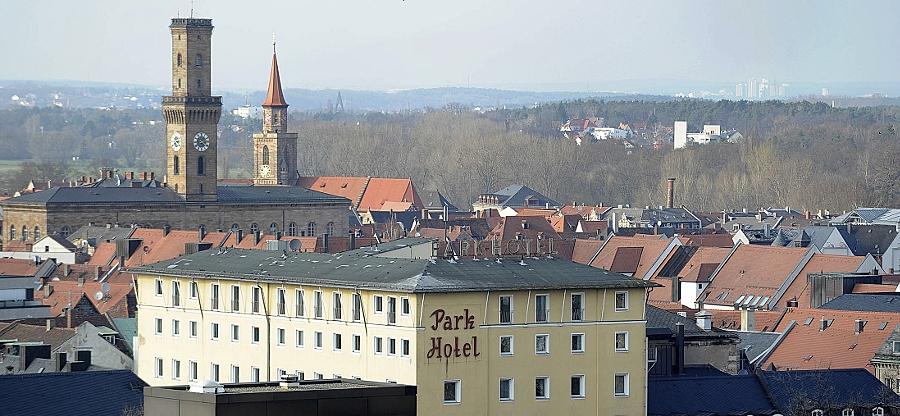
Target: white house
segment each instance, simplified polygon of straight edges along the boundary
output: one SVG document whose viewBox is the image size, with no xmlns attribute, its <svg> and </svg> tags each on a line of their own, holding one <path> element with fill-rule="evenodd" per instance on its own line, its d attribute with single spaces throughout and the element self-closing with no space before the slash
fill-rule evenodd
<svg viewBox="0 0 900 416">
<path fill-rule="evenodd" d="M 30 251 L 6 251 L 0 252 L 0 257 L 32 260 L 37 259 L 41 261 L 45 261 L 49 259 L 55 259 L 57 263 L 75 264 L 82 263 L 86 260 L 86 255 L 78 250 L 76 246 L 64 238 L 58 235 L 49 235 L 42 238 L 33 244 Z"/>
</svg>

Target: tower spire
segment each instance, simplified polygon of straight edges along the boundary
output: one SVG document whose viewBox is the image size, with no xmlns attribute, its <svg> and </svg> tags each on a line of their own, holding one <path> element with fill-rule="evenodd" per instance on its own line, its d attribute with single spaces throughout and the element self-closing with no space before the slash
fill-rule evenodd
<svg viewBox="0 0 900 416">
<path fill-rule="evenodd" d="M 266 97 L 262 105 L 272 107 L 287 107 L 288 105 L 284 99 L 280 76 L 275 49 L 275 45 L 274 32 L 273 35 L 273 53 L 270 76 Z"/>
</svg>

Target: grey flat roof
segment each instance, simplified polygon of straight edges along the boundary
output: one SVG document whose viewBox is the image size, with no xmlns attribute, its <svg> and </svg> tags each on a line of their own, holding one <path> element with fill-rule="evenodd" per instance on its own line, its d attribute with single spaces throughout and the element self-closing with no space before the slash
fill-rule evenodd
<svg viewBox="0 0 900 416">
<path fill-rule="evenodd" d="M 3 201 L 2 205 L 100 204 L 121 203 L 184 203 L 185 199 L 170 188 L 84 187 L 54 187 L 47 190 L 23 195 Z M 299 204 L 322 203 L 351 204 L 348 199 L 311 190 L 302 187 L 284 186 L 221 185 L 217 187 L 218 203 L 295 203 Z"/>
<path fill-rule="evenodd" d="M 558 258 L 505 258 L 499 261 L 493 259 L 425 260 L 399 259 L 341 254 L 305 253 L 232 249 L 223 252 L 209 250 L 178 258 L 130 269 L 131 272 L 168 276 L 197 277 L 258 281 L 281 282 L 339 287 L 378 289 L 413 293 L 548 289 L 607 288 L 638 288 L 656 286 L 650 282 Z"/>
</svg>

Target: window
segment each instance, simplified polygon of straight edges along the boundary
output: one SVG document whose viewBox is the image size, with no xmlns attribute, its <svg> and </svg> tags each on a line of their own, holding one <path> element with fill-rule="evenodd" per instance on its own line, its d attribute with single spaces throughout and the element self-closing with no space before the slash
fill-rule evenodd
<svg viewBox="0 0 900 416">
<path fill-rule="evenodd" d="M 584 320 L 584 293 L 576 293 L 571 295 L 571 321 L 579 321 Z"/>
<path fill-rule="evenodd" d="M 511 324 L 513 320 L 513 297 L 509 295 L 504 295 L 499 297 L 499 323 L 504 324 Z"/>
<path fill-rule="evenodd" d="M 540 377 L 535 377 L 535 399 L 549 399 L 549 378 L 544 376 Z"/>
<path fill-rule="evenodd" d="M 190 281 L 190 293 L 189 295 L 191 299 L 197 299 L 199 295 L 199 291 L 198 282 L 194 281 Z"/>
<path fill-rule="evenodd" d="M 256 223 L 252 223 L 250 227 L 250 233 L 255 235 L 259 230 L 259 225 Z"/>
<path fill-rule="evenodd" d="M 251 342 L 254 343 L 259 343 L 261 339 L 261 332 L 259 327 L 253 326 L 251 328 Z"/>
<path fill-rule="evenodd" d="M 277 292 L 277 314 L 282 316 L 286 314 L 286 300 L 285 289 L 282 288 L 278 288 L 276 294 Z"/>
<path fill-rule="evenodd" d="M 361 349 L 361 336 L 356 334 L 355 333 L 352 337 L 352 352 L 357 353 L 359 353 Z"/>
<path fill-rule="evenodd" d="M 304 346 L 304 331 L 302 330 L 296 330 L 295 333 L 296 343 L 296 347 L 301 348 Z"/>
<path fill-rule="evenodd" d="M 880 407 L 876 407 L 872 409 L 872 416 L 884 416 L 885 413 L 884 408 Z"/>
<path fill-rule="evenodd" d="M 210 309 L 213 310 L 219 310 L 219 285 L 214 283 L 215 284 L 211 284 Z"/>
<path fill-rule="evenodd" d="M 178 155 L 174 155 L 173 158 L 173 171 L 174 175 L 180 175 L 180 159 Z M 180 87 L 180 79 L 179 81 L 179 89 Z"/>
<path fill-rule="evenodd" d="M 816 409 L 811 412 L 811 415 L 814 416 L 823 416 L 824 414 L 823 410 Z"/>
<path fill-rule="evenodd" d="M 306 235 L 309 236 L 315 236 L 316 229 L 316 225 L 315 222 L 309 222 L 307 225 Z"/>
<path fill-rule="evenodd" d="M 211 363 L 210 370 L 210 377 L 213 381 L 218 382 L 219 380 L 219 365 L 215 363 Z"/>
<path fill-rule="evenodd" d="M 545 295 L 535 295 L 535 322 L 547 322 L 549 318 L 549 308 L 548 295 L 544 294 Z"/>
<path fill-rule="evenodd" d="M 297 317 L 301 317 L 305 316 L 305 311 L 304 292 L 300 289 L 295 290 L 295 309 L 296 309 L 295 313 Z"/>
<path fill-rule="evenodd" d="M 11 225 L 9 229 L 9 240 L 11 241 L 15 240 L 16 236 L 16 230 L 15 226 Z"/>
<path fill-rule="evenodd" d="M 259 313 L 260 311 L 261 292 L 261 288 L 257 286 L 252 286 L 252 292 L 251 313 Z"/>
<path fill-rule="evenodd" d="M 572 333 L 571 336 L 571 352 L 576 353 L 580 353 L 584 352 L 584 339 L 585 335 L 582 333 Z"/>
<path fill-rule="evenodd" d="M 279 226 L 278 228 L 278 223 L 274 222 L 272 223 L 271 223 L 269 228 L 269 232 L 273 234 L 277 232 L 278 232 Z"/>
<path fill-rule="evenodd" d="M 315 318 L 320 319 L 323 317 L 323 304 L 324 302 L 323 297 L 323 293 L 320 291 L 314 291 L 314 314 Z"/>
<path fill-rule="evenodd" d="M 380 354 L 383 352 L 383 348 L 382 337 L 378 336 L 374 337 L 374 353 L 376 354 Z"/>
<path fill-rule="evenodd" d="M 512 401 L 514 398 L 514 380 L 510 378 L 500 378 L 499 385 L 499 401 Z"/>
<path fill-rule="evenodd" d="M 326 233 L 328 233 L 330 235 L 334 235 L 334 222 L 328 222 L 326 225 Z"/>
<path fill-rule="evenodd" d="M 163 322 L 161 318 L 155 318 L 155 334 L 157 335 L 161 335 L 163 331 Z"/>
<path fill-rule="evenodd" d="M 287 235 L 290 236 L 297 236 L 297 224 L 294 222 L 290 222 L 288 225 Z"/>
<path fill-rule="evenodd" d="M 614 381 L 614 396 L 629 396 L 629 373 L 616 373 Z"/>
<path fill-rule="evenodd" d="M 656 346 L 650 346 L 649 348 L 648 346 L 648 351 L 647 360 L 651 365 L 657 362 L 658 358 L 657 359 L 658 351 L 658 350 Z"/>
<path fill-rule="evenodd" d="M 284 328 L 278 328 L 276 332 L 277 336 L 277 343 L 280 347 L 286 344 L 286 332 Z"/>
<path fill-rule="evenodd" d="M 388 297 L 388 309 L 387 324 L 396 324 L 396 297 Z"/>
<path fill-rule="evenodd" d="M 205 175 L 205 160 L 203 156 L 201 156 L 197 158 L 197 175 Z"/>
<path fill-rule="evenodd" d="M 410 341 L 407 339 L 401 339 L 401 356 L 404 357 L 408 357 L 410 354 Z"/>
<path fill-rule="evenodd" d="M 354 293 L 352 296 L 352 321 L 361 321 L 361 316 L 362 310 L 361 312 L 362 304 L 361 295 L 358 293 Z"/>
<path fill-rule="evenodd" d="M 628 340 L 628 332 L 615 332 L 615 351 L 620 352 L 628 351 L 629 347 Z"/>
<path fill-rule="evenodd" d="M 182 56 L 180 52 L 179 54 L 178 52 L 176 62 L 177 60 L 177 66 L 180 67 L 182 66 Z"/>
<path fill-rule="evenodd" d="M 162 378 L 164 374 L 163 373 L 163 359 L 158 357 L 156 357 L 154 361 L 155 361 L 155 371 L 154 373 L 156 378 Z"/>
<path fill-rule="evenodd" d="M 172 335 L 175 336 L 179 336 L 180 334 L 180 321 L 173 318 L 172 323 Z"/>
<path fill-rule="evenodd" d="M 172 284 L 172 306 L 176 307 L 180 306 L 180 282 L 178 281 L 173 281 Z"/>
<path fill-rule="evenodd" d="M 570 394 L 572 398 L 585 398 L 585 375 L 572 375 L 570 382 Z"/>
<path fill-rule="evenodd" d="M 842 416 L 854 416 L 854 410 L 849 408 L 843 409 Z"/>
<path fill-rule="evenodd" d="M 219 324 L 214 322 L 212 322 L 210 328 L 210 332 L 212 341 L 213 340 L 218 340 L 219 338 Z"/>
<path fill-rule="evenodd" d="M 196 381 L 198 377 L 198 363 L 194 361 L 189 361 L 189 373 L 188 375 L 189 381 Z"/>
<path fill-rule="evenodd" d="M 383 311 L 383 297 L 380 295 L 375 295 L 373 299 L 374 304 L 373 308 L 375 313 L 382 313 Z"/>
<path fill-rule="evenodd" d="M 342 319 L 342 310 L 341 297 L 341 293 L 337 292 L 333 292 L 333 319 L 338 320 Z"/>
<path fill-rule="evenodd" d="M 269 160 L 270 158 L 269 153 L 269 149 L 267 145 L 262 146 L 262 165 L 270 165 Z"/>
<path fill-rule="evenodd" d="M 172 362 L 172 379 L 173 379 L 177 380 L 181 378 L 181 371 L 180 360 L 173 359 Z"/>
<path fill-rule="evenodd" d="M 231 324 L 231 341 L 236 342 L 240 341 L 239 340 L 239 326 L 235 324 Z"/>
<path fill-rule="evenodd" d="M 231 305 L 231 309 L 234 313 L 240 311 L 240 288 L 236 285 L 232 285 Z"/>
<path fill-rule="evenodd" d="M 342 335 L 338 333 L 334 333 L 336 334 L 333 334 L 333 350 L 338 352 L 342 350 Z"/>
<path fill-rule="evenodd" d="M 323 336 L 322 332 L 318 331 L 317 330 L 314 334 L 314 348 L 320 350 L 323 348 Z"/>
<path fill-rule="evenodd" d="M 196 54 L 195 65 L 195 66 L 200 67 L 202 67 L 203 63 L 202 55 L 200 54 Z"/>
<path fill-rule="evenodd" d="M 28 239 L 28 235 L 29 235 L 27 226 L 23 226 L 21 237 L 22 242 L 23 241 L 27 241 Z"/>
<path fill-rule="evenodd" d="M 69 227 L 67 226 L 63 226 L 59 234 L 64 238 L 66 238 L 70 235 L 71 231 Z"/>
<path fill-rule="evenodd" d="M 189 321 L 189 336 L 192 338 L 196 338 L 198 335 L 198 322 L 196 321 Z"/>
<path fill-rule="evenodd" d="M 900 341 L 893 341 L 892 344 L 892 353 L 895 354 L 900 354 Z"/>
<path fill-rule="evenodd" d="M 40 227 L 36 226 L 35 225 L 33 232 L 33 236 L 35 241 L 37 241 L 41 239 Z"/>
<path fill-rule="evenodd" d="M 448 404 L 455 404 L 460 403 L 461 399 L 461 384 L 460 380 L 448 380 L 444 382 L 443 403 Z"/>
<path fill-rule="evenodd" d="M 506 335 L 504 336 L 500 336 L 500 355 L 513 355 L 514 351 L 514 339 L 512 335 Z"/>
<path fill-rule="evenodd" d="M 314 372 L 314 379 L 322 379 L 324 378 L 323 374 L 316 372 Z"/>
<path fill-rule="evenodd" d="M 406 316 L 410 315 L 410 303 L 409 298 L 405 297 L 401 297 L 401 315 Z"/>
<path fill-rule="evenodd" d="M 251 367 L 251 382 L 259 382 L 260 380 L 260 369 L 257 367 Z"/>
<path fill-rule="evenodd" d="M 231 382 L 234 383 L 238 383 L 240 380 L 240 370 L 239 366 L 235 365 L 231 365 Z"/>
<path fill-rule="evenodd" d="M 549 334 L 539 334 L 535 336 L 535 354 L 549 354 Z"/>
<path fill-rule="evenodd" d="M 628 293 L 623 291 L 615 292 L 615 309 L 618 311 L 623 311 L 628 309 Z"/>
<path fill-rule="evenodd" d="M 163 294 L 163 284 L 161 279 L 156 279 L 155 284 L 155 295 L 158 296 L 162 296 Z"/>
<path fill-rule="evenodd" d="M 388 355 L 396 355 L 396 339 L 394 338 L 388 338 Z"/>
</svg>

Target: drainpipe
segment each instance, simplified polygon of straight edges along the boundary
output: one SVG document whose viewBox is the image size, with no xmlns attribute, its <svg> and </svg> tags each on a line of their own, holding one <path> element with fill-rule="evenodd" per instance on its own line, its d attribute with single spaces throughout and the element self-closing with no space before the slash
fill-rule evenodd
<svg viewBox="0 0 900 416">
<path fill-rule="evenodd" d="M 267 283 L 266 291 L 262 297 L 262 302 L 263 310 L 266 322 L 266 368 L 267 372 L 266 377 L 268 381 L 272 381 L 271 378 L 271 337 L 270 316 L 268 311 L 267 302 L 270 284 Z M 262 288 L 257 281 L 256 285 L 262 292 Z"/>
</svg>

